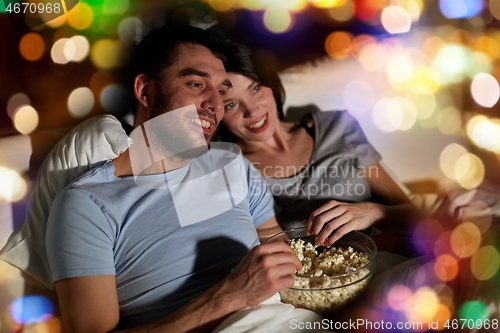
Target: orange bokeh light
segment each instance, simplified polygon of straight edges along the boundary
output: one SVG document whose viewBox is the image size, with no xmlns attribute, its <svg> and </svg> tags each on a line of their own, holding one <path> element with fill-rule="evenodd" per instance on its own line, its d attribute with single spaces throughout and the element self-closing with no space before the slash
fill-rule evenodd
<svg viewBox="0 0 500 333">
<path fill-rule="evenodd" d="M 325 49 L 327 53 L 331 58 L 338 59 L 343 59 L 349 57 L 350 53 L 351 53 L 352 47 L 353 36 L 347 32 L 337 31 L 339 32 L 334 32 L 330 34 L 327 38 L 325 42 Z"/>
<path fill-rule="evenodd" d="M 434 265 L 434 270 L 436 275 L 440 280 L 445 282 L 454 280 L 458 274 L 459 268 L 458 262 L 456 258 L 448 254 L 443 255 L 439 256 Z"/>
<path fill-rule="evenodd" d="M 479 247 L 481 242 L 481 234 L 479 230 L 476 225 L 470 222 L 466 222 L 457 226 L 453 231 L 450 239 L 450 243 L 453 251 L 458 257 L 463 258 L 469 257 L 473 255 Z"/>
<path fill-rule="evenodd" d="M 373 37 L 369 35 L 362 34 L 355 37 L 352 42 L 352 52 L 353 56 L 359 60 L 361 59 L 361 54 L 363 49 L 371 45 L 375 45 L 377 44 L 377 40 Z"/>
<path fill-rule="evenodd" d="M 21 40 L 19 44 L 19 50 L 21 54 L 26 60 L 33 61 L 40 59 L 43 54 L 45 50 L 45 44 L 41 36 L 36 33 L 29 33 L 24 35 Z"/>
</svg>

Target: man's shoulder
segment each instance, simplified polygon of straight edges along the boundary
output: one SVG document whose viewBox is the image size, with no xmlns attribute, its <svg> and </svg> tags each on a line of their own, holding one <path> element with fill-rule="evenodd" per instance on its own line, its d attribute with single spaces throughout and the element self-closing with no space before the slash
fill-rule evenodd
<svg viewBox="0 0 500 333">
<path fill-rule="evenodd" d="M 76 178 L 72 181 L 62 190 L 56 195 L 56 198 L 61 197 L 66 197 L 76 193 L 92 192 L 92 189 L 96 189 L 96 186 L 101 184 L 104 185 L 110 182 L 109 177 L 109 173 L 112 172 L 112 164 L 108 161 L 103 161 L 86 172 L 85 172 Z"/>
</svg>

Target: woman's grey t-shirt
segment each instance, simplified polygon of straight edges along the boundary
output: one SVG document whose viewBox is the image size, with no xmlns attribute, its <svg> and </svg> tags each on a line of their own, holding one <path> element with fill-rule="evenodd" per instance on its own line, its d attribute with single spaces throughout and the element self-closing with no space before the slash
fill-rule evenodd
<svg viewBox="0 0 500 333">
<path fill-rule="evenodd" d="M 332 199 L 347 202 L 361 202 L 371 200 L 371 191 L 366 179 L 358 172 L 366 167 L 366 172 L 376 176 L 377 169 L 369 167 L 381 160 L 381 156 L 368 141 L 358 123 L 347 111 L 321 111 L 314 108 L 311 112 L 314 123 L 314 148 L 309 163 L 295 172 L 295 176 L 287 178 L 264 178 L 274 197 L 277 204 L 283 211 L 278 215 L 284 228 L 288 229 L 294 227 L 303 226 L 302 221 L 310 216 L 315 209 Z M 282 174 L 287 174 L 286 167 Z"/>
</svg>

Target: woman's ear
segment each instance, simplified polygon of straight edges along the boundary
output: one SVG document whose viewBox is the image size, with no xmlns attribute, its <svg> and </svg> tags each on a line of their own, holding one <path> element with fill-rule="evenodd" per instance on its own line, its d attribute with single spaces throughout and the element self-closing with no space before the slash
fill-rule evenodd
<svg viewBox="0 0 500 333">
<path fill-rule="evenodd" d="M 152 83 L 150 78 L 144 73 L 142 73 L 135 78 L 134 83 L 134 93 L 135 97 L 138 101 L 140 103 L 146 108 L 149 109 L 150 105 L 150 97 L 151 89 L 150 91 L 151 85 Z"/>
</svg>

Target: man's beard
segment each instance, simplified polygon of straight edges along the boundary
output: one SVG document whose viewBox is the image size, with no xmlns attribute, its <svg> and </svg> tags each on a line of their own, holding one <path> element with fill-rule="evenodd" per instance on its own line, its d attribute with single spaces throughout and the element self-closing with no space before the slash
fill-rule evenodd
<svg viewBox="0 0 500 333">
<path fill-rule="evenodd" d="M 152 140 L 157 142 L 161 142 L 162 147 L 160 149 L 166 150 L 170 156 L 175 156 L 184 159 L 192 159 L 201 156 L 207 152 L 211 140 L 215 134 L 215 129 L 210 135 L 203 133 L 207 145 L 201 145 L 189 140 L 192 138 L 191 131 L 195 131 L 194 126 L 191 130 L 184 129 L 184 127 L 178 125 L 188 121 L 182 114 L 178 116 L 177 123 L 170 122 L 165 124 L 165 131 L 161 135 L 163 138 L 166 134 L 168 140 Z M 152 119 L 161 115 L 167 112 L 176 112 L 170 103 L 171 95 L 163 93 L 160 86 L 155 92 L 155 99 L 151 106 Z M 215 116 L 208 112 L 202 115 L 214 120 L 215 128 L 217 128 L 218 122 Z M 154 135 L 159 137 L 159 132 Z"/>
</svg>

